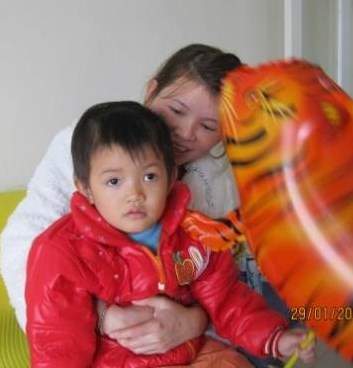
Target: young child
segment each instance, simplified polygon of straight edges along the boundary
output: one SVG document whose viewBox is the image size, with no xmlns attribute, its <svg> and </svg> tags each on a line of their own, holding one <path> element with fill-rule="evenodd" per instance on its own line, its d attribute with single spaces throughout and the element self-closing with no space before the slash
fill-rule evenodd
<svg viewBox="0 0 353 368">
<path fill-rule="evenodd" d="M 78 191 L 72 196 L 71 213 L 58 220 L 35 240 L 28 259 L 26 292 L 27 312 L 27 329 L 32 367 L 154 367 L 192 363 L 205 342 L 203 337 L 192 340 L 163 354 L 153 355 L 136 355 L 114 341 L 97 333 L 96 298 L 111 304 L 126 305 L 143 298 L 163 294 L 186 305 L 199 302 L 207 312 L 218 333 L 232 342 L 259 356 L 272 355 L 286 357 L 299 347 L 304 332 L 288 330 L 286 322 L 281 316 L 267 307 L 263 299 L 238 280 L 230 252 L 213 253 L 191 238 L 183 228 L 183 222 L 188 216 L 189 191 L 185 185 L 175 181 L 176 169 L 169 130 L 160 117 L 136 102 L 111 102 L 93 106 L 84 113 L 73 132 L 72 151 L 75 181 Z M 250 367 L 248 363 L 240 361 L 234 351 L 233 367 Z M 313 354 L 312 347 L 299 353 L 305 360 Z"/>
</svg>

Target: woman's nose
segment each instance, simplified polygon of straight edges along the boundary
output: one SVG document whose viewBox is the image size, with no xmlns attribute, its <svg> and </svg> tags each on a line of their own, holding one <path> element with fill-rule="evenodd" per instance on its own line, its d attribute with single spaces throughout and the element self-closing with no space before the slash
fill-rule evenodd
<svg viewBox="0 0 353 368">
<path fill-rule="evenodd" d="M 189 141 L 195 141 L 196 137 L 195 132 L 195 125 L 196 125 L 194 121 L 190 119 L 189 121 L 185 121 L 178 126 L 176 131 L 177 135 L 184 140 Z"/>
</svg>

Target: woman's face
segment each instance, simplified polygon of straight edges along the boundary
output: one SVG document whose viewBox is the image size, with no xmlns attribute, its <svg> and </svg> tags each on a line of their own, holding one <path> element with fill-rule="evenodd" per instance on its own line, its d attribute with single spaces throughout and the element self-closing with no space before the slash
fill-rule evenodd
<svg viewBox="0 0 353 368">
<path fill-rule="evenodd" d="M 213 96 L 204 85 L 185 78 L 179 78 L 170 85 L 161 90 L 159 94 L 152 99 L 149 98 L 157 86 L 156 80 L 151 81 L 147 92 L 146 105 L 152 110 L 163 117 L 171 130 L 176 161 L 178 166 L 198 159 L 205 155 L 214 145 L 220 141 L 220 131 L 218 121 L 218 104 L 217 97 Z"/>
</svg>

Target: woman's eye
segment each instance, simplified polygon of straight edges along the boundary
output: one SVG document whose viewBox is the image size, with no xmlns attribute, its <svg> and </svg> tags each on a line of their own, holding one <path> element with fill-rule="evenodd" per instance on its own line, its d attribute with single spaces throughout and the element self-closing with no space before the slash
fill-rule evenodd
<svg viewBox="0 0 353 368">
<path fill-rule="evenodd" d="M 182 115 L 183 113 L 183 111 L 177 108 L 170 106 L 170 110 L 175 114 L 178 115 Z"/>
<path fill-rule="evenodd" d="M 117 186 L 120 182 L 121 180 L 118 178 L 111 178 L 113 179 L 109 179 L 107 183 L 110 186 Z"/>
<path fill-rule="evenodd" d="M 202 124 L 202 126 L 204 129 L 208 131 L 214 132 L 218 129 L 216 127 L 212 127 L 205 124 Z"/>
<path fill-rule="evenodd" d="M 151 181 L 156 180 L 157 176 L 155 173 L 149 173 L 145 175 L 144 180 L 147 181 Z"/>
</svg>

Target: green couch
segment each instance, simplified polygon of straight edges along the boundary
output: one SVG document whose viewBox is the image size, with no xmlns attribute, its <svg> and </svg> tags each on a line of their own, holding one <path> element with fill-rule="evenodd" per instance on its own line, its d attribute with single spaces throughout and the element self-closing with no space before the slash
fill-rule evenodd
<svg viewBox="0 0 353 368">
<path fill-rule="evenodd" d="M 0 368 L 24 368 L 29 366 L 28 357 L 28 350 L 25 336 L 17 323 L 14 312 L 9 303 L 7 293 L 2 279 L 0 276 Z M 6 223 L 8 217 L 25 194 L 25 190 L 15 190 L 17 191 L 0 192 L 0 233 Z"/>
</svg>

